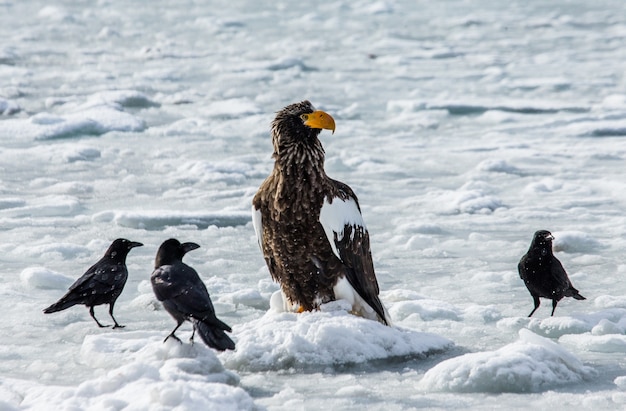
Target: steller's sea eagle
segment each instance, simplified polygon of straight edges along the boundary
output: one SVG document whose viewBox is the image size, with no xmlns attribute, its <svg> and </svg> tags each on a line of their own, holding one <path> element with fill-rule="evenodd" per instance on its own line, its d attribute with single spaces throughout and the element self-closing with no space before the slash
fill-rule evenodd
<svg viewBox="0 0 626 411">
<path fill-rule="evenodd" d="M 352 304 L 352 313 L 390 325 L 389 316 L 379 298 L 379 288 L 374 270 L 370 247 L 369 235 L 362 217 L 357 197 L 349 186 L 328 177 L 324 169 L 324 150 L 318 136 L 322 129 L 335 130 L 335 120 L 327 113 L 316 110 L 308 100 L 288 106 L 278 112 L 271 128 L 275 164 L 272 172 L 261 185 L 253 200 L 252 211 L 255 232 L 271 276 L 280 285 L 285 308 L 295 311 L 310 311 L 329 301 L 343 299 Z"/>
</svg>

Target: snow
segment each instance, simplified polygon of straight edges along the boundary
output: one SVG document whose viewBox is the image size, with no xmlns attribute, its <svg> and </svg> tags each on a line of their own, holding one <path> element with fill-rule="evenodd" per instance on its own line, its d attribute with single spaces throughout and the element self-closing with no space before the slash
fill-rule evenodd
<svg viewBox="0 0 626 411">
<path fill-rule="evenodd" d="M 0 115 L 11 115 L 16 113 L 20 111 L 21 109 L 19 105 L 13 101 L 0 97 Z M 0 55 L 0 59 L 2 58 Z"/>
<path fill-rule="evenodd" d="M 98 222 L 112 222 L 120 226 L 127 227 L 151 230 L 161 230 L 166 227 L 171 226 L 192 225 L 202 229 L 211 226 L 224 227 L 233 226 L 244 225 L 251 220 L 250 213 L 245 213 L 238 211 L 229 212 L 225 211 L 221 212 L 185 212 L 173 210 L 144 210 L 137 212 L 132 212 L 121 210 L 111 210 L 94 214 L 93 219 Z"/>
<path fill-rule="evenodd" d="M 316 8 L 307 3 L 183 1 L 179 4 L 155 0 L 149 9 L 139 1 L 57 2 L 0 0 L 0 295 L 0 409 L 306 409 L 570 409 L 621 410 L 626 403 L 626 210 L 625 16 L 622 0 L 530 2 L 329 1 Z M 345 300 L 323 305 L 319 312 L 287 313 L 259 249 L 250 207 L 252 197 L 272 168 L 270 126 L 276 112 L 288 104 L 306 99 L 335 117 L 337 132 L 320 134 L 329 175 L 355 190 L 369 234 L 381 300 L 390 313 L 392 328 L 349 314 Z M 162 341 L 174 325 L 152 293 L 149 279 L 158 245 L 171 236 L 203 246 L 184 258 L 205 281 L 220 319 L 232 326 L 236 351 L 218 354 L 199 342 L 190 345 L 191 326 L 185 323 L 177 333 L 184 342 Z M 42 314 L 119 236 L 146 244 L 128 255 L 129 280 L 114 309 L 125 329 L 99 329 L 83 305 L 48 315 Z M 548 299 L 531 319 L 532 299 L 517 273 L 517 264 L 539 228 L 553 232 L 555 252 L 586 301 L 564 298 L 551 318 Z M 108 320 L 107 306 L 98 307 L 95 315 Z"/>
<path fill-rule="evenodd" d="M 331 308 L 323 308 L 318 312 L 298 314 L 289 312 L 281 313 L 268 312 L 264 316 L 241 327 L 235 326 L 234 332 L 237 337 L 237 351 L 225 353 L 222 357 L 226 366 L 233 369 L 257 372 L 293 368 L 297 370 L 309 370 L 329 366 L 361 364 L 370 361 L 385 359 L 393 360 L 394 357 L 424 357 L 435 352 L 441 352 L 450 348 L 452 344 L 450 340 L 431 334 L 393 327 L 388 327 L 376 321 L 362 318 L 352 315 L 338 302 Z"/>
<path fill-rule="evenodd" d="M 552 389 L 565 384 L 579 383 L 597 376 L 593 368 L 586 366 L 577 358 L 554 342 L 538 336 L 527 330 L 520 330 L 519 340 L 493 351 L 480 352 L 467 354 L 444 361 L 427 371 L 420 383 L 420 389 L 457 392 L 537 392 Z"/>
<path fill-rule="evenodd" d="M 20 274 L 20 278 L 24 286 L 28 288 L 53 289 L 66 289 L 73 283 L 72 279 L 59 273 L 47 269 L 43 267 L 30 267 L 23 270 Z"/>
<path fill-rule="evenodd" d="M 249 395 L 237 386 L 239 379 L 235 374 L 225 369 L 214 353 L 205 347 L 197 345 L 192 346 L 173 343 L 164 344 L 155 336 L 140 331 L 118 335 L 86 336 L 80 351 L 80 361 L 89 367 L 107 370 L 113 362 L 125 363 L 98 376 L 84 381 L 75 387 L 36 386 L 28 392 L 21 402 L 22 407 L 30 409 L 70 408 L 91 409 L 123 408 L 128 407 L 135 409 L 161 409 L 181 407 L 191 409 L 253 410 L 257 409 Z M 11 389 L 13 384 L 19 387 L 19 381 L 8 381 L 5 388 Z M 44 374 L 55 370 L 41 370 Z M 210 392 L 210 397 L 203 394 Z"/>
<path fill-rule="evenodd" d="M 114 131 L 141 131 L 147 128 L 144 121 L 130 114 L 120 110 L 116 105 L 102 104 L 85 108 L 60 116 L 44 112 L 36 114 L 29 119 L 14 119 L 6 120 L 3 124 L 4 131 L 0 134 L 0 138 L 6 138 L 10 136 L 28 139 L 42 140 L 68 138 L 83 135 L 99 135 Z"/>
</svg>

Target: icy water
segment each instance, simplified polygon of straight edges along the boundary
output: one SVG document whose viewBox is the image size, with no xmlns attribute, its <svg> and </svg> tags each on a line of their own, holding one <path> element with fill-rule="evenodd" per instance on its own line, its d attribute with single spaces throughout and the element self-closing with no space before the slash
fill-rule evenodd
<svg viewBox="0 0 626 411">
<path fill-rule="evenodd" d="M 332 1 L 324 3 L 237 1 L 54 1 L 0 0 L 0 410 L 152 409 L 385 410 L 432 409 L 622 409 L 626 403 L 626 76 L 626 11 L 623 1 Z M 382 298 L 395 324 L 391 328 L 347 314 L 339 301 L 311 314 L 270 312 L 270 296 L 276 290 L 259 251 L 250 217 L 250 200 L 272 167 L 269 125 L 278 109 L 305 98 L 336 117 L 337 131 L 321 133 L 329 176 L 348 183 L 358 195 L 368 228 Z M 185 343 L 161 342 L 175 324 L 153 296 L 149 281 L 157 246 L 170 236 L 202 245 L 184 258 L 205 280 L 220 318 L 232 326 L 237 351 L 223 354 L 187 341 L 192 329 L 187 324 L 177 333 Z M 82 305 L 51 315 L 42 314 L 119 236 L 146 244 L 128 255 L 129 279 L 114 311 L 124 329 L 98 329 Z M 553 249 L 586 301 L 562 300 L 551 319 L 549 300 L 529 319 L 533 301 L 517 274 L 517 264 L 538 228 L 550 230 L 556 238 Z M 96 307 L 96 316 L 106 324 L 112 323 L 104 307 Z"/>
</svg>

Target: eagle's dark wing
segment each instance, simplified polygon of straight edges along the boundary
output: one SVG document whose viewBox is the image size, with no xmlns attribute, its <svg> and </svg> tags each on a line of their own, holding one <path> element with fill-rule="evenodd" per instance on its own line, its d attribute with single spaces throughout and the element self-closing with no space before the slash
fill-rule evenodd
<svg viewBox="0 0 626 411">
<path fill-rule="evenodd" d="M 379 288 L 374 270 L 370 247 L 369 235 L 361 214 L 357 198 L 348 186 L 335 180 L 331 180 L 337 190 L 335 195 L 326 197 L 320 212 L 319 221 L 323 228 L 334 254 L 339 258 L 346 268 L 346 276 L 349 283 L 360 298 L 372 308 L 384 323 L 388 323 L 388 319 L 383 306 L 378 296 Z M 349 300 L 354 300 L 356 296 L 351 298 L 347 296 Z"/>
</svg>

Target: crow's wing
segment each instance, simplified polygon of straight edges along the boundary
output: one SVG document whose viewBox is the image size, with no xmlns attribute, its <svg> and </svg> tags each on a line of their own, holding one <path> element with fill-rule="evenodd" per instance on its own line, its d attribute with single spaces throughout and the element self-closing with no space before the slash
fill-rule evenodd
<svg viewBox="0 0 626 411">
<path fill-rule="evenodd" d="M 112 264 L 108 262 L 99 261 L 92 266 L 78 279 L 70 286 L 68 293 L 77 294 L 91 293 L 93 291 L 100 292 L 104 292 L 115 289 L 124 285 L 127 279 L 128 272 L 125 264 Z"/>
<path fill-rule="evenodd" d="M 564 291 L 573 287 L 564 268 L 561 263 L 557 258 L 553 256 L 550 263 L 550 275 L 554 282 L 558 285 L 558 289 Z"/>
<path fill-rule="evenodd" d="M 231 330 L 228 326 L 216 318 L 214 307 L 206 287 L 194 269 L 181 262 L 171 265 L 162 266 L 156 269 L 151 276 L 151 280 L 154 292 L 158 300 L 164 302 L 181 314 L 186 317 L 191 317 L 214 324 L 223 329 Z"/>
</svg>

